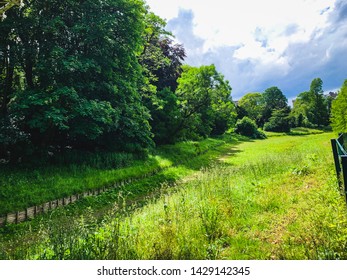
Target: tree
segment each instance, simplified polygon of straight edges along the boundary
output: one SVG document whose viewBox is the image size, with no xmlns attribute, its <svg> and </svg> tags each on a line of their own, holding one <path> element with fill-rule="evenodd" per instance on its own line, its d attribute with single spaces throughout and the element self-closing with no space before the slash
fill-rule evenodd
<svg viewBox="0 0 347 280">
<path fill-rule="evenodd" d="M 161 101 L 161 106 L 153 106 L 151 112 L 151 121 L 152 131 L 154 135 L 154 139 L 155 143 L 160 144 L 166 144 L 175 142 L 176 138 L 173 136 L 172 131 L 178 124 L 181 114 L 178 104 L 178 96 L 167 87 L 157 93 L 158 97 Z"/>
<path fill-rule="evenodd" d="M 327 125 L 329 122 L 329 118 L 327 101 L 323 94 L 323 82 L 320 78 L 316 78 L 312 80 L 310 87 L 310 92 L 311 92 L 313 96 L 312 111 L 312 123 L 317 125 L 319 126 L 323 125 Z"/>
<path fill-rule="evenodd" d="M 243 110 L 248 117 L 255 121 L 258 125 L 260 124 L 261 116 L 263 108 L 263 97 L 261 93 L 248 93 L 241 98 L 238 103 L 238 107 L 243 108 L 240 110 Z"/>
<path fill-rule="evenodd" d="M 173 131 L 173 138 L 180 133 L 183 137 L 209 136 L 216 127 L 218 122 L 223 119 L 228 123 L 232 122 L 234 118 L 234 114 L 235 109 L 230 97 L 231 87 L 221 74 L 217 72 L 214 65 L 197 67 L 184 66 L 182 75 L 178 80 L 178 85 L 176 93 L 180 110 L 179 122 Z"/>
<path fill-rule="evenodd" d="M 274 86 L 269 88 L 265 90 L 262 96 L 263 96 L 263 110 L 261 119 L 260 123 L 263 125 L 266 122 L 268 122 L 274 110 L 279 110 L 284 109 L 288 107 L 288 100 L 279 88 Z"/>
<path fill-rule="evenodd" d="M 296 118 L 296 123 L 299 123 L 299 117 L 304 120 L 300 123 L 306 126 L 318 126 L 327 125 L 329 122 L 329 113 L 328 109 L 329 101 L 323 94 L 323 90 L 322 88 L 323 82 L 320 78 L 316 78 L 311 81 L 310 90 L 299 94 L 294 103 L 292 115 Z"/>
<path fill-rule="evenodd" d="M 154 137 L 155 143 L 166 143 L 174 141 L 170 136 L 169 130 L 174 126 L 174 122 L 178 117 L 178 103 L 173 101 L 178 99 L 175 95 L 175 91 L 177 87 L 177 79 L 181 74 L 182 70 L 181 66 L 185 57 L 185 51 L 182 45 L 178 44 L 174 44 L 171 33 L 167 32 L 165 29 L 166 22 L 151 12 L 147 12 L 145 20 L 146 27 L 143 35 L 144 41 L 144 45 L 143 50 L 139 58 L 140 63 L 143 67 L 147 83 L 143 86 L 141 91 L 144 103 L 151 115 L 150 123 Z"/>
<path fill-rule="evenodd" d="M 35 0 L 26 2 L 20 11 L 9 10 L 6 18 L 1 25 L 10 27 L 4 36 L 7 41 L 2 47 L 1 52 L 10 57 L 9 61 L 16 64 L 12 68 L 22 72 L 25 78 L 19 83 L 24 85 L 14 91 L 13 74 L 7 71 L 7 76 L 12 77 L 10 95 L 5 91 L 2 96 L 3 111 L 9 110 L 8 115 L 19 121 L 19 128 L 30 135 L 30 139 L 34 146 L 44 148 L 51 146 L 71 145 L 76 148 L 134 149 L 148 147 L 152 143 L 147 109 L 143 106 L 139 90 L 143 82 L 142 68 L 138 62 L 138 57 L 142 47 L 142 35 L 144 31 L 144 3 L 140 0 L 72 1 L 66 0 L 60 1 Z"/>
<path fill-rule="evenodd" d="M 295 100 L 293 105 L 293 109 L 291 113 L 291 114 L 295 120 L 295 125 L 301 127 L 301 126 L 306 127 L 313 127 L 314 116 L 315 112 L 313 111 L 314 95 L 312 92 L 308 91 L 299 94 Z"/>
<path fill-rule="evenodd" d="M 347 79 L 346 79 L 343 84 L 336 98 L 332 103 L 331 120 L 331 125 L 334 131 L 338 133 L 340 133 L 347 132 Z"/>
<path fill-rule="evenodd" d="M 291 124 L 292 123 L 291 118 L 289 114 L 290 113 L 290 109 L 289 108 L 285 108 L 283 109 L 273 110 L 272 115 L 269 120 L 269 121 L 264 124 L 264 131 L 283 132 L 290 132 Z"/>
<path fill-rule="evenodd" d="M 326 101 L 328 111 L 328 115 L 331 116 L 331 112 L 332 104 L 333 100 L 335 100 L 337 96 L 337 93 L 335 92 L 329 92 L 328 94 L 324 96 Z"/>
</svg>

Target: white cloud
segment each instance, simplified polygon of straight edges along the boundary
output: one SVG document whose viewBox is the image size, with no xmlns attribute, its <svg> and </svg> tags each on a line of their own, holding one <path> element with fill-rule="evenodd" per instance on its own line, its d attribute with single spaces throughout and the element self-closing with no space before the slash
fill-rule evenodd
<svg viewBox="0 0 347 280">
<path fill-rule="evenodd" d="M 322 15 L 321 12 L 334 3 L 330 0 L 290 0 L 286 1 L 272 0 L 243 0 L 237 1 L 221 0 L 146 0 L 154 12 L 169 20 L 177 16 L 180 8 L 192 10 L 194 14 L 194 34 L 199 37 L 205 39 L 204 52 L 219 46 L 227 45 L 232 46 L 242 44 L 245 46 L 245 52 L 249 50 L 250 57 L 254 56 L 253 51 L 259 47 L 255 48 L 254 43 L 254 33 L 257 28 L 261 28 L 269 43 L 269 47 L 273 48 L 278 52 L 282 52 L 289 43 L 295 41 L 308 41 L 311 35 L 314 31 L 325 26 L 329 10 Z M 298 31 L 290 36 L 283 34 L 287 27 L 294 23 L 300 27 Z M 279 40 L 279 38 L 286 38 L 286 40 Z"/>
<path fill-rule="evenodd" d="M 179 41 L 184 44 L 188 55 L 186 62 L 192 65 L 210 64 L 214 63 L 232 84 L 234 94 L 238 96 L 251 91 L 263 91 L 266 87 L 275 85 L 282 86 L 292 96 L 308 88 L 311 80 L 316 77 L 330 79 L 327 83 L 330 88 L 336 87 L 334 80 L 339 79 L 347 72 L 346 67 L 342 62 L 345 57 L 347 30 L 345 22 L 341 23 L 347 15 L 347 6 L 343 0 L 238 0 L 146 0 L 155 13 L 168 20 L 170 28 Z"/>
<path fill-rule="evenodd" d="M 286 1 L 270 0 L 264 0 L 260 1 L 252 0 L 233 1 L 227 0 L 181 0 L 175 1 L 165 0 L 146 0 L 153 11 L 169 20 L 177 16 L 180 8 L 189 9 L 193 12 L 194 16 L 193 21 L 193 34 L 198 37 L 204 40 L 203 47 L 193 52 L 200 51 L 201 55 L 222 46 L 242 46 L 232 55 L 238 59 L 251 59 L 263 64 L 272 64 L 282 69 L 283 73 L 287 73 L 290 69 L 289 64 L 283 56 L 284 51 L 288 48 L 289 44 L 301 42 L 308 42 L 314 33 L 319 36 L 317 30 L 321 30 L 326 26 L 329 13 L 328 7 L 334 4 L 329 0 L 290 0 Z M 258 34 L 260 31 L 264 41 L 259 41 Z M 290 33 L 287 29 L 293 27 Z M 322 11 L 326 11 L 323 15 L 322 16 Z M 266 40 L 266 46 L 263 45 Z"/>
</svg>

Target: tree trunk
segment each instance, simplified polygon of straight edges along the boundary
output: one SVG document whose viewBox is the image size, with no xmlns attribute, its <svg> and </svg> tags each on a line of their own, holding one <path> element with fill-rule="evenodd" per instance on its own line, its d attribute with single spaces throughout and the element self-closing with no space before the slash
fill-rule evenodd
<svg viewBox="0 0 347 280">
<path fill-rule="evenodd" d="M 2 116 L 6 116 L 8 112 L 8 105 L 10 97 L 11 93 L 12 95 L 13 85 L 14 66 L 12 60 L 11 58 L 10 60 L 10 47 L 8 47 L 7 57 L 5 57 L 5 72 L 6 70 L 4 89 L 2 99 L 1 110 Z"/>
<path fill-rule="evenodd" d="M 27 58 L 26 61 L 24 68 L 26 81 L 29 89 L 33 89 L 34 88 L 33 75 L 33 62 L 31 58 Z"/>
</svg>

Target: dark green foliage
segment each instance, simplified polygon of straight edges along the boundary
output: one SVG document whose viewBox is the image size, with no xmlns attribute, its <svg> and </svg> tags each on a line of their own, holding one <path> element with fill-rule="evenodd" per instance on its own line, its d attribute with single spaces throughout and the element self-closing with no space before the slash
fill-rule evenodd
<svg viewBox="0 0 347 280">
<path fill-rule="evenodd" d="M 290 132 L 291 124 L 291 119 L 289 116 L 290 111 L 289 108 L 284 108 L 286 109 L 275 110 L 272 112 L 272 116 L 270 117 L 269 121 L 264 124 L 264 130 L 266 131 L 281 132 Z"/>
<path fill-rule="evenodd" d="M 312 106 L 313 116 L 312 123 L 321 126 L 327 125 L 329 123 L 328 106 L 326 98 L 323 94 L 323 87 L 322 89 L 323 81 L 319 78 L 317 78 L 312 81 L 310 86 L 310 90 L 314 95 L 313 103 Z"/>
<path fill-rule="evenodd" d="M 246 116 L 247 116 L 247 112 L 245 108 L 242 107 L 237 105 L 235 109 L 236 109 L 236 113 L 237 119 L 241 119 Z"/>
<path fill-rule="evenodd" d="M 326 102 L 328 111 L 328 115 L 331 116 L 332 104 L 335 99 L 336 99 L 337 95 L 337 93 L 335 92 L 330 92 L 326 95 L 324 95 Z"/>
<path fill-rule="evenodd" d="M 22 73 L 22 77 L 18 85 L 14 82 L 15 72 L 5 71 L 6 81 L 11 78 L 7 92 L 1 92 L 3 112 L 19 120 L 19 128 L 29 135 L 34 146 L 44 148 L 53 145 L 71 145 L 75 148 L 92 149 L 99 147 L 105 149 L 128 149 L 135 150 L 148 147 L 152 143 L 147 109 L 143 106 L 139 90 L 143 83 L 142 69 L 136 58 L 142 46 L 142 35 L 144 31 L 144 4 L 141 0 L 73 1 L 59 1 L 35 0 L 26 3 L 20 11 L 9 11 L 8 16 L 4 21 L 4 28 L 8 26 L 8 31 L 3 35 L 9 43 L 1 46 L 5 61 L 13 61 L 13 68 Z"/>
<path fill-rule="evenodd" d="M 263 96 L 262 94 L 263 100 L 263 107 L 261 120 L 260 122 L 262 126 L 265 122 L 268 122 L 274 110 L 278 110 L 283 109 L 288 107 L 288 101 L 287 99 L 280 89 L 276 87 L 270 87 L 264 91 Z"/>
<path fill-rule="evenodd" d="M 113 151 L 144 152 L 156 143 L 172 143 L 180 139 L 191 139 L 222 134 L 234 124 L 235 110 L 230 97 L 231 88 L 214 66 L 192 67 L 182 67 L 185 51 L 182 45 L 175 43 L 170 33 L 165 30 L 165 21 L 150 12 L 142 0 L 95 0 L 62 1 L 35 0 L 25 1 L 21 9 L 9 9 L 0 26 L 0 121 L 2 129 L 0 136 L 0 158 L 16 160 L 31 157 L 42 157 L 44 163 L 48 154 L 56 154 L 67 150 L 93 152 Z"/>
<path fill-rule="evenodd" d="M 175 126 L 180 113 L 178 107 L 175 91 L 177 87 L 177 80 L 182 71 L 181 65 L 185 56 L 185 51 L 182 45 L 174 44 L 171 34 L 165 30 L 165 21 L 152 13 L 147 13 L 145 19 L 146 28 L 144 34 L 144 48 L 139 58 L 140 63 L 144 69 L 144 75 L 149 83 L 145 84 L 142 90 L 143 100 L 151 115 L 150 123 L 154 137 L 155 142 L 161 144 L 174 142 L 175 138 L 170 131 Z"/>
<path fill-rule="evenodd" d="M 296 121 L 297 125 L 308 127 L 321 126 L 325 126 L 329 124 L 329 102 L 331 103 L 327 97 L 323 95 L 323 91 L 322 87 L 323 83 L 320 78 L 314 78 L 311 83 L 310 90 L 305 92 L 300 93 L 297 97 L 294 103 L 292 114 Z"/>
<path fill-rule="evenodd" d="M 177 126 L 181 113 L 178 106 L 178 102 L 176 94 L 168 88 L 164 88 L 164 89 L 158 92 L 158 97 L 161 101 L 161 106 L 156 107 L 152 111 L 152 121 L 151 119 L 152 126 L 152 130 L 154 134 L 154 138 L 155 142 L 159 144 L 170 143 L 174 143 L 176 139 L 172 134 L 172 129 Z"/>
<path fill-rule="evenodd" d="M 304 117 L 302 113 L 299 113 L 299 114 L 296 120 L 295 121 L 295 126 L 298 127 L 302 127 L 304 123 Z"/>
<path fill-rule="evenodd" d="M 235 128 L 235 132 L 241 135 L 256 139 L 258 139 L 256 138 L 262 139 L 266 138 L 265 134 L 257 129 L 256 122 L 247 117 L 243 117 L 242 119 L 237 121 Z"/>
<path fill-rule="evenodd" d="M 26 134 L 18 128 L 16 119 L 7 118 L 0 119 L 0 157 L 4 162 L 8 162 L 20 157 L 23 153 L 28 143 L 28 135 Z M 17 154 L 12 154 L 8 151 L 13 151 L 15 150 Z"/>
</svg>

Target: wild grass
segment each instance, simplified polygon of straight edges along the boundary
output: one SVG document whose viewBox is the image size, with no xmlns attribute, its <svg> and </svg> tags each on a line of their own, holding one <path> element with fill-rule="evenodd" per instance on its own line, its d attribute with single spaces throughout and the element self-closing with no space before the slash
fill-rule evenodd
<svg viewBox="0 0 347 280">
<path fill-rule="evenodd" d="M 162 170 L 168 167 L 183 163 L 189 161 L 196 156 L 225 143 L 224 139 L 208 139 L 198 142 L 188 141 L 166 146 L 159 147 L 153 151 L 145 158 L 137 159 L 134 155 L 121 153 L 95 154 L 91 154 L 87 156 L 77 156 L 74 154 L 71 156 L 75 163 L 71 163 L 71 158 L 64 164 L 63 160 L 58 161 L 45 166 L 38 163 L 32 166 L 24 165 L 11 166 L 1 165 L 0 172 L 0 216 L 11 212 L 20 211 L 33 206 L 56 199 L 80 193 L 93 189 L 98 189 L 105 186 L 110 187 L 116 183 L 130 178 L 135 179 L 141 178 L 145 175 Z"/>
<path fill-rule="evenodd" d="M 99 196 L 86 198 L 65 208 L 61 208 L 37 218 L 32 221 L 16 225 L 8 225 L 0 230 L 1 235 L 0 250 L 0 258 L 14 258 L 27 258 L 28 251 L 24 248 L 31 248 L 32 243 L 35 248 L 43 248 L 42 246 L 36 247 L 36 244 L 41 242 L 42 235 L 41 228 L 53 230 L 60 228 L 64 231 L 70 231 L 71 237 L 76 235 L 72 232 L 81 227 L 79 224 L 75 225 L 73 221 L 78 221 L 80 218 L 87 223 L 89 229 L 91 224 L 99 222 L 102 216 L 111 209 L 115 209 L 115 201 L 119 201 L 116 206 L 117 212 L 117 216 L 120 209 L 128 213 L 137 207 L 145 205 L 158 197 L 164 189 L 163 184 L 173 187 L 176 181 L 184 177 L 185 179 L 213 161 L 222 154 L 226 152 L 237 141 L 235 137 L 231 138 L 227 136 L 218 140 L 212 139 L 204 140 L 202 144 L 203 150 L 196 154 L 191 153 L 181 157 L 177 157 L 177 146 L 186 151 L 188 146 L 192 151 L 196 150 L 197 142 L 186 142 L 172 147 L 165 154 L 176 152 L 175 155 L 179 163 L 163 170 L 152 176 L 109 191 Z M 92 214 L 85 218 L 86 212 Z"/>
<path fill-rule="evenodd" d="M 12 244 L 12 249 L 3 245 L 1 258 L 50 259 L 347 259 L 347 220 L 345 203 L 337 187 L 331 155 L 329 139 L 334 136 L 326 133 L 306 136 L 289 136 L 275 137 L 264 140 L 244 142 L 229 146 L 229 153 L 214 164 L 197 172 L 188 172 L 187 166 L 180 165 L 181 172 L 170 170 L 175 174 L 190 177 L 174 187 L 164 184 L 159 189 L 158 197 L 147 197 L 145 205 L 137 205 L 136 199 L 129 205 L 126 193 L 117 196 L 113 207 L 101 222 L 97 221 L 92 210 L 72 220 L 62 214 L 61 219 L 42 224 L 41 228 L 33 234 L 35 242 L 29 242 L 17 244 L 10 238 L 1 244 Z"/>
</svg>

